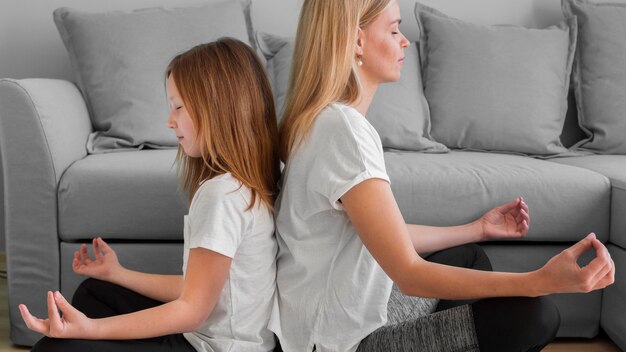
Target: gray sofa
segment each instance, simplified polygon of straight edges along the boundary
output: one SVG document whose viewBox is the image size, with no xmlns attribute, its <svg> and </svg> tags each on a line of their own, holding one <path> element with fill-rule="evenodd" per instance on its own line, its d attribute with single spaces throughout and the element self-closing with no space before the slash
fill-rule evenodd
<svg viewBox="0 0 626 352">
<path fill-rule="evenodd" d="M 72 272 L 71 263 L 74 250 L 94 236 L 101 236 L 112 245 L 124 265 L 137 270 L 162 273 L 181 273 L 183 216 L 186 212 L 185 197 L 178 193 L 174 149 L 148 149 L 89 154 L 85 146 L 94 128 L 90 119 L 90 108 L 79 88 L 71 82 L 51 79 L 1 79 L 0 84 L 0 155 L 4 180 L 4 227 L 8 260 L 9 306 L 12 341 L 19 345 L 31 345 L 40 337 L 26 329 L 16 305 L 26 303 L 35 315 L 46 315 L 45 291 L 59 289 L 69 298 L 82 279 Z M 558 294 L 551 297 L 560 310 L 562 319 L 558 337 L 594 337 L 601 326 L 622 349 L 626 349 L 626 199 L 626 155 L 595 155 L 555 158 L 546 160 L 511 154 L 456 150 L 445 153 L 425 153 L 387 148 L 385 156 L 394 194 L 407 222 L 435 225 L 454 225 L 473 220 L 492 207 L 521 195 L 531 208 L 531 229 L 524 240 L 483 244 L 496 270 L 527 271 L 539 268 L 552 256 L 592 231 L 607 245 L 617 268 L 615 284 L 604 290 L 585 294 Z M 564 145 L 571 146 L 585 136 L 577 124 L 573 97 L 570 97 L 570 107 L 561 138 Z M 581 265 L 593 258 L 590 252 L 581 259 Z"/>
</svg>

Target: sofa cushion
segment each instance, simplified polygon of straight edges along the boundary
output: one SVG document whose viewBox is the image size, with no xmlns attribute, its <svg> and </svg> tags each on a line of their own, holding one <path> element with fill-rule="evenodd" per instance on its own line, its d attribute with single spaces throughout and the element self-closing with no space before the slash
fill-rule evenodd
<svg viewBox="0 0 626 352">
<path fill-rule="evenodd" d="M 417 45 L 413 44 L 405 50 L 405 61 L 399 82 L 386 83 L 379 86 L 367 113 L 367 119 L 377 131 L 384 147 L 397 149 L 439 153 L 449 150 L 443 145 L 430 139 L 430 121 L 428 104 L 423 93 Z M 277 111 L 281 114 L 287 93 L 294 47 L 294 39 L 280 37 L 260 32 L 257 36 L 258 46 L 267 61 L 267 70 L 272 84 Z"/>
<path fill-rule="evenodd" d="M 160 240 L 182 240 L 183 226 L 183 216 L 187 214 L 186 197 L 178 193 L 178 181 L 175 163 L 176 149 L 154 150 L 130 151 L 89 155 L 71 165 L 62 177 L 59 185 L 58 200 L 59 237 L 66 241 L 86 240 L 96 236 L 101 236 L 106 239 Z"/>
<path fill-rule="evenodd" d="M 610 241 L 626 249 L 626 209 L 626 155 L 593 155 L 591 156 L 564 158 L 558 158 L 551 160 L 558 163 L 570 165 L 592 170 L 605 176 L 610 179 L 612 188 L 611 205 L 611 210 Z"/>
<path fill-rule="evenodd" d="M 606 241 L 609 235 L 610 185 L 608 178 L 593 171 L 522 156 L 502 154 L 461 151 L 456 151 L 446 154 L 426 154 L 395 151 L 386 151 L 385 156 L 387 171 L 391 180 L 392 189 L 406 222 L 430 225 L 459 225 L 475 220 L 488 210 L 500 204 L 510 201 L 521 195 L 530 207 L 530 229 L 525 240 L 538 241 L 577 241 L 590 232 L 595 232 L 601 240 Z"/>
<path fill-rule="evenodd" d="M 577 101 L 579 122 L 590 136 L 578 146 L 601 153 L 616 154 L 626 154 L 626 99 L 626 66 L 623 61 L 626 56 L 626 41 L 623 36 L 626 31 L 626 3 L 603 3 L 599 4 L 586 0 L 562 0 L 564 16 L 578 16 L 578 43 L 572 78 Z"/>
<path fill-rule="evenodd" d="M 241 1 L 224 1 L 217 3 L 213 3 L 199 7 L 185 8 L 153 8 L 126 12 L 120 11 L 101 13 L 90 13 L 62 7 L 54 11 L 54 19 L 67 50 L 80 87 L 88 104 L 95 132 L 90 136 L 87 146 L 90 153 L 108 151 L 119 148 L 130 148 L 176 146 L 177 142 L 174 134 L 167 130 L 165 123 L 168 113 L 164 83 L 167 64 L 177 54 L 199 44 L 212 41 L 223 36 L 230 36 L 251 43 Z"/>
<path fill-rule="evenodd" d="M 432 8 L 416 3 L 415 12 L 420 32 L 420 54 L 424 84 L 424 92 L 430 106 L 431 120 L 431 134 L 433 138 L 451 148 L 504 151 L 534 155 L 547 155 L 568 152 L 559 139 L 566 114 L 570 72 L 575 51 L 576 35 L 576 19 L 572 17 L 555 26 L 544 29 L 532 29 L 510 26 L 480 26 L 451 18 Z"/>
<path fill-rule="evenodd" d="M 607 247 L 617 269 L 615 275 L 615 280 L 614 284 L 604 289 L 603 294 L 601 320 L 601 326 L 607 334 L 617 345 L 622 351 L 626 350 L 626 320 L 623 313 L 626 312 L 626 300 L 623 298 L 626 297 L 626 250 L 617 246 L 609 245 Z"/>
</svg>

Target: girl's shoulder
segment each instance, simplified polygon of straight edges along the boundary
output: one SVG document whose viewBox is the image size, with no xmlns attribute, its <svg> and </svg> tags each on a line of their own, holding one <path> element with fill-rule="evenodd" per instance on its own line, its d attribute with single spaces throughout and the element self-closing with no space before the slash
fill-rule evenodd
<svg viewBox="0 0 626 352">
<path fill-rule="evenodd" d="M 192 200 L 191 207 L 200 202 L 232 202 L 247 206 L 247 205 L 251 196 L 251 191 L 230 173 L 225 173 L 213 177 L 202 182 L 198 188 Z"/>
</svg>

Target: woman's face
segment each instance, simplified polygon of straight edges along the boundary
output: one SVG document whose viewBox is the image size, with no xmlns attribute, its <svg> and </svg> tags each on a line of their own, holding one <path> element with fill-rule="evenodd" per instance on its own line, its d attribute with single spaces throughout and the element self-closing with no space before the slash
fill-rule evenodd
<svg viewBox="0 0 626 352">
<path fill-rule="evenodd" d="M 392 0 L 385 10 L 378 15 L 367 27 L 363 28 L 359 32 L 359 41 L 357 47 L 357 54 L 360 52 L 363 63 L 361 67 L 361 78 L 376 84 L 380 83 L 397 81 L 400 77 L 400 73 L 404 60 L 404 48 L 409 47 L 409 42 L 399 30 L 400 18 L 400 9 L 396 0 Z"/>
<path fill-rule="evenodd" d="M 191 157 L 200 157 L 201 155 L 199 147 L 197 143 L 197 133 L 192 120 L 180 96 L 171 74 L 167 80 L 166 86 L 168 99 L 170 106 L 170 113 L 166 123 L 168 128 L 173 129 L 177 137 L 179 143 L 183 148 L 186 154 Z"/>
</svg>

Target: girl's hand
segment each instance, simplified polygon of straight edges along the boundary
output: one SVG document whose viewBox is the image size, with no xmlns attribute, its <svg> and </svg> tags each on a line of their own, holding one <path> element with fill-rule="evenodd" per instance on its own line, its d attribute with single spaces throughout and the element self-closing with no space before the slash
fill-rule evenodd
<svg viewBox="0 0 626 352">
<path fill-rule="evenodd" d="M 541 280 L 539 288 L 547 294 L 554 293 L 588 292 L 604 288 L 614 282 L 615 266 L 606 247 L 596 238 L 595 234 L 591 233 L 587 237 L 550 259 L 538 272 L 540 275 Z M 581 268 L 577 263 L 577 260 L 583 253 L 592 248 L 595 249 L 596 257 L 587 265 Z"/>
<path fill-rule="evenodd" d="M 102 238 L 98 237 L 93 239 L 93 244 L 94 260 L 90 259 L 86 244 L 82 244 L 80 251 L 75 251 L 72 266 L 75 273 L 85 276 L 105 281 L 110 281 L 110 278 L 114 276 L 117 270 L 121 269 L 117 256 L 114 250 L 111 249 Z"/>
<path fill-rule="evenodd" d="M 52 338 L 89 338 L 94 335 L 92 333 L 95 329 L 95 321 L 87 317 L 82 313 L 73 307 L 58 291 L 53 293 L 49 291 L 47 296 L 48 310 L 48 319 L 39 319 L 30 314 L 27 308 L 24 304 L 20 304 L 19 309 L 23 319 L 29 329 Z M 60 310 L 64 316 L 60 317 L 59 310 Z"/>
<path fill-rule="evenodd" d="M 514 201 L 504 204 L 493 209 L 486 213 L 478 220 L 481 225 L 483 233 L 482 240 L 503 239 L 510 239 L 521 238 L 527 234 L 530 220 L 528 207 L 521 197 L 517 197 Z"/>
</svg>

